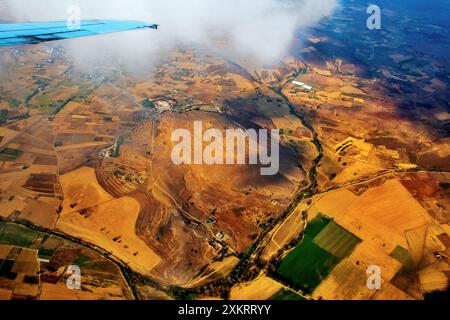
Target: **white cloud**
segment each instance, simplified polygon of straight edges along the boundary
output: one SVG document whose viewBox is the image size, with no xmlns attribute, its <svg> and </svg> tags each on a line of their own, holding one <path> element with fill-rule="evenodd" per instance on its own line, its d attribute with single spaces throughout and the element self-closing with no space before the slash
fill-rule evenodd
<svg viewBox="0 0 450 320">
<path fill-rule="evenodd" d="M 226 40 L 225 54 L 232 58 L 249 57 L 258 64 L 267 64 L 276 62 L 287 54 L 295 32 L 299 28 L 311 26 L 332 13 L 337 8 L 337 0 L 146 0 L 34 0 L 3 0 L 3 6 L 8 7 L 0 13 L 0 19 L 12 19 L 16 21 L 32 21 L 67 20 L 66 8 L 70 5 L 75 4 L 81 7 L 82 19 L 106 19 L 139 20 L 161 24 L 161 29 L 157 31 L 149 30 L 128 32 L 104 37 L 96 37 L 70 41 L 65 44 L 76 60 L 85 65 L 97 65 L 101 61 L 114 62 L 138 69 L 147 63 L 156 61 L 161 54 L 182 44 L 198 45 L 211 50 L 223 50 L 223 46 L 218 46 L 217 39 Z"/>
</svg>

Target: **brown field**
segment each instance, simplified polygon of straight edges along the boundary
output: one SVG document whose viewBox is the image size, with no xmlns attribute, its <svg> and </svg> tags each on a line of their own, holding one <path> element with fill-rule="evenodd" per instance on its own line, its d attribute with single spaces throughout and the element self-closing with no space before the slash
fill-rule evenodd
<svg viewBox="0 0 450 320">
<path fill-rule="evenodd" d="M 37 156 L 34 162 L 35 165 L 41 165 L 52 166 L 56 166 L 57 164 L 57 158 L 54 156 L 38 155 L 40 156 Z"/>
<path fill-rule="evenodd" d="M 54 229 L 58 216 L 57 211 L 60 201 L 57 201 L 58 205 L 44 202 L 39 200 L 30 200 L 29 203 L 23 211 L 21 211 L 17 218 L 29 221 L 38 226 L 50 229 Z"/>
<path fill-rule="evenodd" d="M 414 299 L 410 296 L 389 283 L 383 283 L 382 288 L 382 289 L 373 296 L 372 299 L 377 300 L 398 300 L 403 301 L 408 300 L 412 300 Z"/>
<path fill-rule="evenodd" d="M 88 286 L 85 287 L 85 290 L 72 290 L 68 289 L 65 283 L 59 283 L 55 285 L 48 283 L 43 283 L 40 296 L 40 300 L 125 300 L 122 289 L 116 286 L 105 288 L 95 288 Z"/>
<path fill-rule="evenodd" d="M 5 259 L 8 255 L 12 247 L 13 246 L 7 245 L 0 245 L 0 260 Z"/>
<path fill-rule="evenodd" d="M 8 128 L 0 127 L 0 137 L 2 137 L 2 139 L 0 141 L 0 148 L 4 147 L 5 145 L 9 143 L 10 139 L 11 140 L 19 134 L 19 132 L 7 129 Z"/>
<path fill-rule="evenodd" d="M 75 236 L 105 249 L 126 263 L 135 270 L 143 274 L 149 274 L 152 269 L 160 262 L 159 256 L 142 240 L 136 234 L 135 227 L 141 208 L 138 201 L 132 198 L 122 198 L 102 203 L 89 209 L 88 213 L 71 212 L 61 214 L 57 224 L 57 228 L 73 236 Z"/>
<path fill-rule="evenodd" d="M 46 193 L 53 194 L 54 192 L 54 185 L 55 185 L 57 181 L 57 177 L 56 175 L 46 174 L 31 174 L 26 183 L 24 186 L 25 188 L 41 193 Z"/>
<path fill-rule="evenodd" d="M 37 256 L 38 252 L 35 250 L 33 250 L 22 248 L 19 254 L 16 259 L 13 268 L 10 270 L 15 273 L 19 273 L 29 275 L 34 275 L 38 273 L 39 269 L 39 264 L 37 260 Z"/>
<path fill-rule="evenodd" d="M 413 173 L 405 176 L 401 181 L 402 183 L 412 194 L 429 213 L 432 217 L 442 224 L 450 222 L 450 186 L 448 182 L 450 179 L 450 173 Z"/>
<path fill-rule="evenodd" d="M 9 195 L 4 194 L 4 199 L 0 200 L 0 216 L 4 218 L 7 218 L 12 212 L 16 211 L 21 212 L 27 205 L 24 198 L 20 197 L 16 197 Z"/>
<path fill-rule="evenodd" d="M 230 300 L 266 300 L 270 298 L 284 288 L 281 284 L 270 278 L 265 276 L 262 276 L 249 283 L 245 283 L 237 286 L 232 289 L 230 295 Z"/>
<path fill-rule="evenodd" d="M 383 248 L 383 251 L 390 253 L 398 245 L 408 247 L 405 235 L 406 231 L 424 226 L 431 223 L 431 219 L 427 213 L 398 180 L 388 180 L 382 185 L 368 190 L 348 207 L 346 214 L 336 217 L 336 222 L 352 233 L 363 239 L 374 241 Z"/>
<path fill-rule="evenodd" d="M 0 288 L 0 301 L 6 301 L 11 299 L 12 295 L 12 291 L 7 289 L 4 289 Z"/>
</svg>

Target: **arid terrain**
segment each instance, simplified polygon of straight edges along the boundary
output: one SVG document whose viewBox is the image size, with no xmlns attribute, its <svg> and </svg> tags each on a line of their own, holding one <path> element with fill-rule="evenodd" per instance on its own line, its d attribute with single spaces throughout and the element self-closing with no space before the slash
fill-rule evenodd
<svg viewBox="0 0 450 320">
<path fill-rule="evenodd" d="M 0 49 L 1 70 L 0 82 L 0 299 L 210 299 L 261 300 L 344 299 L 421 300 L 447 294 L 450 280 L 450 61 L 429 48 L 434 36 L 441 35 L 447 46 L 450 42 L 448 32 L 423 33 L 419 42 L 407 36 L 419 27 L 403 21 L 395 7 L 387 10 L 386 26 L 374 36 L 371 31 L 359 32 L 357 20 L 350 19 L 364 8 L 351 0 L 343 9 L 314 28 L 299 33 L 289 56 L 276 65 L 253 69 L 248 61 L 235 61 L 189 48 L 176 49 L 157 65 L 139 75 L 109 69 L 91 75 L 75 69 L 61 42 Z M 261 176 L 259 165 L 174 164 L 170 157 L 175 144 L 170 137 L 176 129 L 193 130 L 194 121 L 202 121 L 205 129 L 280 129 L 280 171 L 274 176 Z M 68 265 L 79 265 L 82 271 L 82 289 L 78 291 L 66 288 Z M 367 267 L 376 265 L 381 269 L 382 289 L 373 290 L 367 286 Z M 405 13 L 421 22 L 427 18 L 415 11 Z"/>
</svg>

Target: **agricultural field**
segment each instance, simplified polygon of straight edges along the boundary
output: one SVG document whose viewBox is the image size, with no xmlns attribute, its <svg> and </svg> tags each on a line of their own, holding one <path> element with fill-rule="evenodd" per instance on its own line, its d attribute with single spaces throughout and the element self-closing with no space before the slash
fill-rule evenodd
<svg viewBox="0 0 450 320">
<path fill-rule="evenodd" d="M 0 299 L 23 297 L 47 300 L 123 299 L 340 300 L 424 300 L 448 291 L 450 284 L 450 168 L 449 107 L 448 28 L 437 26 L 424 12 L 415 13 L 385 1 L 383 29 L 376 37 L 360 28 L 365 8 L 361 1 L 343 1 L 342 8 L 313 26 L 294 32 L 285 55 L 272 64 L 260 65 L 253 55 L 242 56 L 227 49 L 230 39 L 215 34 L 209 43 L 218 50 L 210 50 L 188 43 L 157 52 L 136 73 L 122 68 L 136 59 L 110 66 L 108 59 L 87 69 L 78 67 L 76 55 L 64 41 L 0 49 Z M 193 133 L 195 121 L 202 121 L 202 129 L 224 134 L 230 129 L 279 130 L 279 170 L 275 176 L 261 176 L 262 164 L 214 165 L 197 162 L 174 164 L 174 133 L 180 129 Z M 67 290 L 67 266 L 76 264 L 84 271 L 81 291 Z M 366 281 L 369 266 L 381 268 L 381 290 L 369 290 Z M 40 279 L 31 285 L 22 281 L 27 272 Z M 195 131 L 191 151 L 197 151 Z M 224 155 L 239 158 L 224 147 Z"/>
<path fill-rule="evenodd" d="M 262 276 L 249 283 L 245 283 L 237 286 L 232 289 L 230 293 L 230 300 L 265 300 L 269 299 L 278 293 L 284 288 L 281 284 L 270 278 L 265 276 Z"/>
<path fill-rule="evenodd" d="M 302 243 L 291 251 L 282 261 L 276 272 L 276 276 L 278 276 L 286 282 L 292 283 L 293 287 L 301 290 L 307 294 L 311 294 L 314 290 L 328 275 L 338 263 L 352 252 L 360 240 L 337 225 L 327 217 L 319 216 L 309 223 L 304 236 Z M 332 239 L 333 241 L 326 241 Z"/>
<path fill-rule="evenodd" d="M 440 225 L 433 221 L 428 213 L 404 186 L 400 181 L 388 175 L 386 178 L 375 179 L 367 183 L 358 183 L 348 188 L 329 192 L 322 196 L 316 196 L 307 211 L 311 220 L 322 212 L 332 219 L 334 224 L 328 224 L 314 241 L 336 255 L 344 257 L 314 291 L 312 296 L 316 299 L 328 299 L 332 300 L 351 299 L 423 299 L 425 293 L 436 290 L 444 290 L 448 285 L 442 263 L 436 256 L 437 252 L 445 252 L 447 247 L 444 243 L 446 238 L 445 224 Z M 371 265 L 381 266 L 384 291 L 375 293 L 367 290 L 365 282 L 367 278 L 365 271 Z M 349 235 L 339 235 L 336 226 L 344 228 L 356 236 L 358 240 L 354 239 L 357 244 L 354 250 L 348 253 L 345 249 L 346 239 L 352 239 Z M 416 174 L 405 174 L 404 184 L 410 186 L 409 182 Z M 335 246 L 339 239 L 344 239 L 340 246 Z M 328 234 L 330 238 L 324 238 Z"/>
<path fill-rule="evenodd" d="M 108 299 L 129 299 L 133 297 L 132 293 L 120 269 L 117 265 L 94 251 L 76 243 L 58 236 L 49 235 L 22 225 L 0 222 L 0 283 L 2 283 L 1 296 L 7 299 L 21 297 L 26 297 L 30 299 L 46 300 L 73 299 L 91 300 Z M 66 270 L 69 265 L 78 265 L 82 271 L 82 279 L 83 287 L 81 291 L 67 289 L 66 281 L 69 276 Z M 26 282 L 27 277 L 38 278 L 30 282 Z"/>
<path fill-rule="evenodd" d="M 135 234 L 135 227 L 138 217 L 141 208 L 139 202 L 132 198 L 121 198 L 101 203 L 84 211 L 70 212 L 61 214 L 56 227 L 66 233 L 96 245 L 112 253 L 135 270 L 143 274 L 148 274 L 160 261 L 160 257 L 141 239 Z"/>
<path fill-rule="evenodd" d="M 23 226 L 11 224 L 4 223 L 0 223 L 0 243 L 5 244 L 12 245 L 20 247 L 27 247 L 34 243 L 38 236 L 37 233 Z"/>
<path fill-rule="evenodd" d="M 13 162 L 17 160 L 22 156 L 23 152 L 20 150 L 8 148 L 4 148 L 0 153 L 0 161 L 4 161 Z"/>
<path fill-rule="evenodd" d="M 271 300 L 288 300 L 293 301 L 300 300 L 304 300 L 304 298 L 298 294 L 290 290 L 286 289 L 283 289 L 269 299 Z"/>
</svg>

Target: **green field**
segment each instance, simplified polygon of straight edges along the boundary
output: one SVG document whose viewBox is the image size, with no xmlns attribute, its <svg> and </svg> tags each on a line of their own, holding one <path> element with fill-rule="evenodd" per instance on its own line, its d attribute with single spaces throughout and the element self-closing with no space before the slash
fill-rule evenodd
<svg viewBox="0 0 450 320">
<path fill-rule="evenodd" d="M 23 226 L 16 225 L 4 223 L 0 223 L 0 244 L 14 245 L 20 247 L 27 247 L 33 243 L 36 239 L 38 235 L 37 233 Z"/>
<path fill-rule="evenodd" d="M 15 161 L 19 159 L 23 153 L 21 150 L 14 149 L 8 148 L 4 148 L 0 153 L 0 161 Z"/>
<path fill-rule="evenodd" d="M 284 281 L 308 294 L 312 293 L 315 289 L 340 261 L 340 259 L 327 251 L 323 249 L 314 243 L 314 238 L 330 223 L 330 219 L 320 216 L 312 221 L 308 226 L 306 230 L 303 242 L 292 251 L 285 257 L 276 271 L 277 277 Z"/>
<path fill-rule="evenodd" d="M 401 246 L 397 246 L 394 250 L 390 255 L 390 256 L 398 261 L 403 265 L 402 269 L 405 271 L 410 271 L 414 269 L 414 263 L 410 255 L 409 251 Z"/>
<path fill-rule="evenodd" d="M 343 259 L 347 257 L 362 240 L 349 232 L 338 225 L 332 220 L 314 239 L 314 243 L 323 249 L 327 251 L 337 257 Z"/>
<path fill-rule="evenodd" d="M 270 300 L 288 300 L 292 301 L 299 300 L 305 300 L 303 297 L 294 292 L 290 290 L 284 289 L 282 289 L 282 290 L 273 296 Z"/>
<path fill-rule="evenodd" d="M 303 242 L 287 255 L 282 261 L 276 272 L 276 277 L 295 288 L 301 290 L 307 294 L 311 294 L 315 289 L 330 273 L 339 262 L 351 254 L 356 246 L 361 242 L 361 240 L 338 225 L 327 217 L 319 216 L 308 225 Z"/>
</svg>

